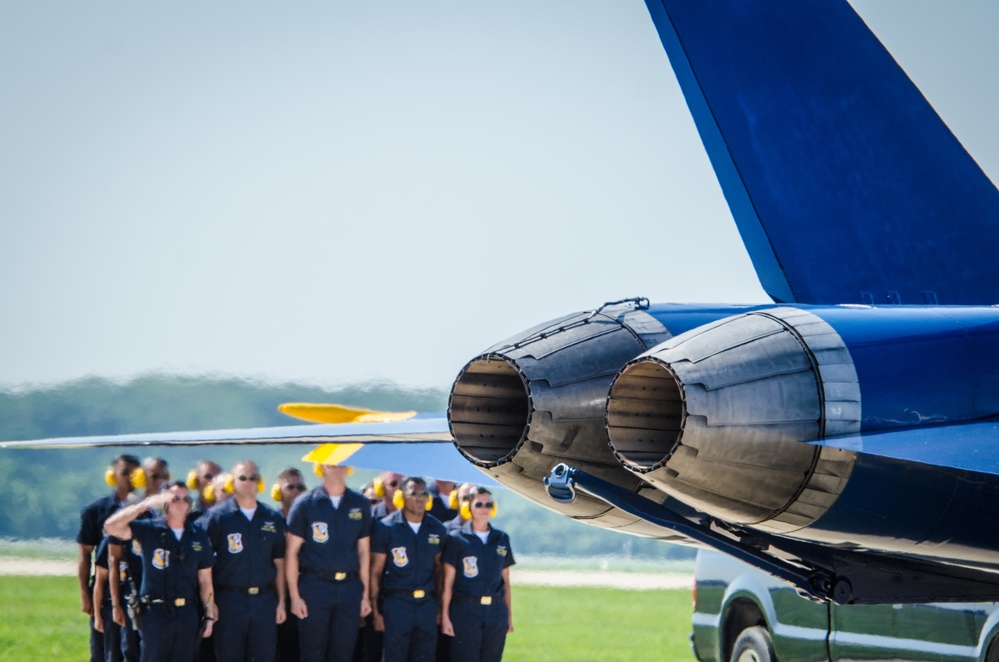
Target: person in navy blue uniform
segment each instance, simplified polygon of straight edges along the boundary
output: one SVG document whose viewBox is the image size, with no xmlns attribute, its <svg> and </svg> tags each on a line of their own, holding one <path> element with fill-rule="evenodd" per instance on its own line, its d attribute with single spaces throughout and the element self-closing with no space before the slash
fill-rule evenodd
<svg viewBox="0 0 999 662">
<path fill-rule="evenodd" d="M 285 528 L 283 519 L 277 511 L 258 501 L 257 493 L 263 491 L 264 483 L 255 463 L 244 459 L 231 469 L 235 480 L 224 489 L 234 492 L 234 497 L 210 509 L 197 523 L 206 530 L 216 555 L 213 576 L 218 617 L 213 633 L 215 656 L 219 662 L 274 662 L 277 651 L 277 625 L 286 619 L 284 575 Z"/>
<path fill-rule="evenodd" d="M 141 551 L 135 541 L 121 541 L 115 537 L 108 536 L 108 550 L 109 586 L 112 602 L 112 617 L 115 624 L 121 628 L 121 644 L 122 658 L 124 662 L 139 662 L 141 652 L 141 638 L 140 633 L 132 621 L 131 615 L 128 610 L 128 598 L 133 586 L 137 589 L 141 586 L 142 572 Z M 149 510 L 139 515 L 139 518 L 148 518 L 153 516 Z"/>
<path fill-rule="evenodd" d="M 94 564 L 95 575 L 93 592 L 94 614 L 94 628 L 104 634 L 105 662 L 119 662 L 123 661 L 121 640 L 122 628 L 113 621 L 112 608 L 120 606 L 114 600 L 110 591 L 109 579 L 110 571 L 108 559 L 109 542 L 114 539 L 110 536 L 105 536 L 97 547 Z"/>
<path fill-rule="evenodd" d="M 105 532 L 122 540 L 134 540 L 141 549 L 143 575 L 140 593 L 143 602 L 141 652 L 141 662 L 191 662 L 197 650 L 199 626 L 198 603 L 204 604 L 205 619 L 203 636 L 210 636 L 217 611 L 213 598 L 212 571 L 214 556 L 207 533 L 187 520 L 193 504 L 185 484 L 178 480 L 159 493 L 115 513 L 105 522 Z M 136 519 L 150 508 L 162 508 L 163 516 L 151 519 Z"/>
<path fill-rule="evenodd" d="M 456 509 L 452 509 L 450 502 L 450 498 L 456 487 L 455 481 L 435 479 L 432 485 L 428 485 L 428 489 L 433 498 L 433 501 L 430 513 L 434 518 L 443 523 L 457 517 L 458 513 Z"/>
<path fill-rule="evenodd" d="M 308 490 L 302 474 L 298 469 L 290 467 L 280 473 L 275 484 L 272 488 L 271 495 L 274 500 L 281 504 L 282 518 L 286 524 L 291 506 L 298 497 Z M 277 626 L 278 648 L 278 661 L 283 662 L 298 662 L 300 657 L 299 650 L 298 618 L 289 612 L 286 620 Z M 286 585 L 282 583 L 285 588 L 285 602 L 289 602 Z"/>
<path fill-rule="evenodd" d="M 376 496 L 382 500 L 378 503 L 373 505 L 372 512 L 373 521 L 379 520 L 386 516 L 395 512 L 394 497 L 395 493 L 400 487 L 402 475 L 394 472 L 382 472 L 373 482 L 373 488 Z"/>
<path fill-rule="evenodd" d="M 115 490 L 111 494 L 96 500 L 84 508 L 80 513 L 81 522 L 77 540 L 79 546 L 78 569 L 77 573 L 80 591 L 81 611 L 90 617 L 90 649 L 92 662 L 103 661 L 105 657 L 104 644 L 104 634 L 98 631 L 94 627 L 93 581 L 91 572 L 92 558 L 94 551 L 104 537 L 103 527 L 108 517 L 125 505 L 135 488 L 132 481 L 133 474 L 139 467 L 139 460 L 134 455 L 120 455 L 113 460 L 105 475 L 105 482 Z"/>
<path fill-rule="evenodd" d="M 371 612 L 369 597 L 370 547 L 371 516 L 369 503 L 362 495 L 347 488 L 345 483 L 348 467 L 336 464 L 330 457 L 335 450 L 335 445 L 332 450 L 322 447 L 304 457 L 317 462 L 316 470 L 323 480 L 322 485 L 298 498 L 289 512 L 285 563 L 291 610 L 299 619 L 300 660 L 305 661 L 346 661 L 352 658 L 361 620 Z"/>
<path fill-rule="evenodd" d="M 443 555 L 444 576 L 442 594 L 442 612 L 441 629 L 444 634 L 453 637 L 451 644 L 452 659 L 464 662 L 495 662 L 501 660 L 507 634 L 513 632 L 511 593 L 509 569 L 515 563 L 509 539 L 506 533 L 491 526 L 488 521 L 496 512 L 495 501 L 487 488 L 479 486 L 471 490 L 470 506 L 462 506 L 468 510 L 469 521 L 449 534 Z"/>
<path fill-rule="evenodd" d="M 446 534 L 443 524 L 427 512 L 432 506 L 432 498 L 423 479 L 418 477 L 406 477 L 395 497 L 396 511 L 375 523 L 372 534 L 371 551 L 371 597 L 375 630 L 384 631 L 383 662 L 431 662 L 435 657 L 440 612 L 438 598 L 441 581 L 441 555 Z"/>
</svg>

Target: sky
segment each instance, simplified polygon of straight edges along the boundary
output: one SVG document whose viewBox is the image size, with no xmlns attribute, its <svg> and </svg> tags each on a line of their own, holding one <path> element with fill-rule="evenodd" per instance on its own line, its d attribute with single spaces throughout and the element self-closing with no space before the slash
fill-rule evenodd
<svg viewBox="0 0 999 662">
<path fill-rule="evenodd" d="M 0 2 L 0 388 L 18 389 L 92 376 L 121 380 L 147 373 L 219 376 L 331 386 L 386 379 L 408 386 L 447 387 L 465 363 L 496 342 L 545 320 L 627 297 L 644 296 L 655 302 L 766 302 L 644 4 L 637 0 L 379 1 L 302 0 L 293 4 L 259 0 L 152 3 L 121 0 Z M 858 0 L 853 4 L 994 182 L 999 180 L 999 135 L 996 128 L 999 3 L 914 0 Z"/>
</svg>

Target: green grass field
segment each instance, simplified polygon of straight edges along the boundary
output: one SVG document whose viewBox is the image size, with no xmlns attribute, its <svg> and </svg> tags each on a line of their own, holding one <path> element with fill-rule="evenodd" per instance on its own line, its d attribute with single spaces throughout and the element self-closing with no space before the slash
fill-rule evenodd
<svg viewBox="0 0 999 662">
<path fill-rule="evenodd" d="M 523 586 L 514 588 L 515 633 L 508 637 L 504 659 L 509 662 L 555 660 L 594 661 L 621 660 L 664 660 L 669 662 L 693 660 L 688 641 L 691 613 L 691 596 L 688 590 L 652 591 L 628 591 L 594 588 L 548 588 Z M 88 656 L 86 617 L 79 611 L 75 577 L 28 577 L 0 576 L 0 601 L 5 615 L 0 620 L 0 660 L 85 660 Z"/>
</svg>

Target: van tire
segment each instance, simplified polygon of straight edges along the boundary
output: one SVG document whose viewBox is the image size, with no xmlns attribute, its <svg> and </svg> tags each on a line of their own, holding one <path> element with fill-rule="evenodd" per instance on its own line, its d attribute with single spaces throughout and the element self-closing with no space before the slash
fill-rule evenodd
<svg viewBox="0 0 999 662">
<path fill-rule="evenodd" d="M 773 647 L 771 636 L 766 628 L 761 626 L 754 626 L 745 629 L 739 634 L 732 651 L 731 662 L 777 662 Z"/>
</svg>

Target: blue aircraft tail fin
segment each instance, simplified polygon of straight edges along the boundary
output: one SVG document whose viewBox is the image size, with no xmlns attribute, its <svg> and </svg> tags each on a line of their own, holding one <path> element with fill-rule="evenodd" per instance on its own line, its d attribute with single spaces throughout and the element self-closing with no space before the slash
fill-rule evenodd
<svg viewBox="0 0 999 662">
<path fill-rule="evenodd" d="M 648 7 L 765 291 L 777 302 L 817 303 L 999 304 L 999 193 L 896 62 L 845 0 L 774 2 L 767 0 L 647 0 Z"/>
</svg>

